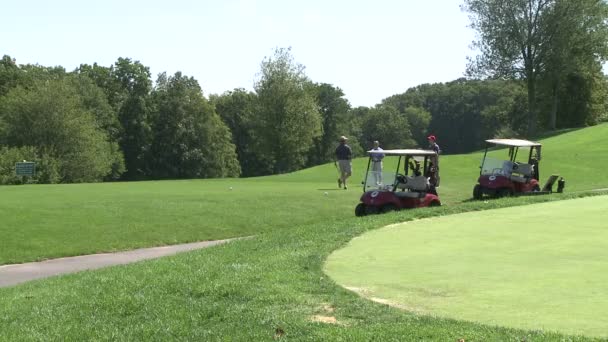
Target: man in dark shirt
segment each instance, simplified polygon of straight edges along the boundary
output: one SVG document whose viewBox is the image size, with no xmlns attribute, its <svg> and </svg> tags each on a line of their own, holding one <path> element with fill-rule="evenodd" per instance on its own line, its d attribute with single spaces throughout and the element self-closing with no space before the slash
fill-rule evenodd
<svg viewBox="0 0 608 342">
<path fill-rule="evenodd" d="M 431 162 L 429 166 L 429 171 L 427 177 L 428 177 L 432 188 L 439 187 L 440 180 L 439 173 L 439 154 L 442 152 L 439 146 L 436 142 L 436 138 L 433 134 L 427 137 L 429 144 L 429 149 L 435 151 L 436 155 L 430 159 Z"/>
<path fill-rule="evenodd" d="M 347 139 L 345 136 L 341 136 L 339 140 L 340 142 L 339 146 L 335 149 L 336 158 L 338 162 L 340 174 L 340 178 L 338 180 L 338 185 L 346 190 L 347 188 L 347 179 L 352 173 L 352 166 L 351 162 L 352 156 L 352 151 L 349 145 L 346 144 Z"/>
</svg>

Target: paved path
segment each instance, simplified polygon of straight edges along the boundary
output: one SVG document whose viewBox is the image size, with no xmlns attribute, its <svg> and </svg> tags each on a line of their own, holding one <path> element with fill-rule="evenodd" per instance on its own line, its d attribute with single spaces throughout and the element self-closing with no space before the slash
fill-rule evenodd
<svg viewBox="0 0 608 342">
<path fill-rule="evenodd" d="M 44 278 L 57 275 L 101 268 L 109 266 L 131 263 L 143 260 L 157 258 L 183 252 L 212 246 L 228 242 L 229 240 L 217 240 L 159 247 L 145 248 L 122 252 L 97 254 L 53 259 L 44 261 L 0 266 L 0 287 L 6 287 L 15 285 L 35 279 Z"/>
</svg>

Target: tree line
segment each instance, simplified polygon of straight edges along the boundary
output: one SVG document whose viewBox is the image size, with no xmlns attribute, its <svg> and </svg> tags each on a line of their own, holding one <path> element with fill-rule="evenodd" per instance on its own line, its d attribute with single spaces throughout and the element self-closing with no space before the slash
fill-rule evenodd
<svg viewBox="0 0 608 342">
<path fill-rule="evenodd" d="M 541 131 L 592 125 L 608 120 L 608 80 L 601 69 L 608 53 L 607 4 L 601 0 L 465 0 L 462 7 L 470 14 L 472 26 L 479 34 L 479 55 L 470 61 L 466 77 L 445 83 L 423 84 L 386 98 L 373 107 L 352 107 L 339 86 L 311 81 L 306 75 L 304 66 L 296 62 L 288 48 L 278 48 L 262 61 L 253 90 L 236 89 L 205 97 L 197 80 L 178 72 L 172 75 L 161 73 L 154 82 L 147 66 L 127 58 L 120 58 L 111 66 L 81 64 L 76 70 L 18 63 L 8 55 L 0 60 L 0 184 L 94 182 L 99 181 L 257 176 L 284 173 L 332 161 L 338 136 L 347 135 L 355 156 L 363 156 L 374 140 L 379 140 L 384 148 L 404 148 L 425 147 L 427 134 L 436 134 L 445 153 L 463 153 L 479 149 L 485 139 L 496 137 L 533 137 Z M 37 174 L 33 179 L 18 177 L 14 173 L 15 163 L 22 160 L 37 161 Z"/>
</svg>

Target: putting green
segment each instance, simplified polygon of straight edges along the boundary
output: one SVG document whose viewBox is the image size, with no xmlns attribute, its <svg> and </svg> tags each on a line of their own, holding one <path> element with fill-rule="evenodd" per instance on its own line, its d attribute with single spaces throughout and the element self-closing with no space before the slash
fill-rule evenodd
<svg viewBox="0 0 608 342">
<path fill-rule="evenodd" d="M 348 246 L 331 254 L 325 266 L 325 272 L 340 284 L 369 298 L 394 305 L 417 313 L 502 326 L 604 337 L 608 336 L 608 235 L 608 197 L 602 196 L 448 216 L 396 225 L 369 232 L 351 241 Z"/>
</svg>

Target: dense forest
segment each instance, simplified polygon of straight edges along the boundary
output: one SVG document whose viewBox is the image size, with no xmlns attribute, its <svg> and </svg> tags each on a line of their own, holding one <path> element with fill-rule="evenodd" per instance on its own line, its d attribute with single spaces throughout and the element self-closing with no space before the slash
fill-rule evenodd
<svg viewBox="0 0 608 342">
<path fill-rule="evenodd" d="M 462 8 L 470 14 L 471 25 L 478 33 L 478 40 L 474 43 L 480 53 L 471 59 L 464 77 L 447 83 L 423 84 L 389 96 L 373 107 L 351 107 L 339 86 L 315 82 L 306 76 L 304 66 L 296 62 L 288 48 L 278 48 L 262 61 L 253 90 L 233 89 L 221 94 L 204 95 L 197 80 L 178 72 L 171 76 L 161 72 L 154 81 L 148 67 L 138 61 L 121 57 L 111 66 L 83 64 L 71 72 L 60 66 L 19 64 L 13 56 L 5 55 L 0 62 L 0 184 L 96 182 L 100 181 L 254 176 L 284 173 L 332 161 L 338 136 L 347 135 L 355 156 L 362 156 L 375 139 L 385 148 L 426 147 L 426 136 L 431 133 L 437 136 L 444 153 L 463 153 L 479 149 L 486 138 L 513 137 L 533 138 L 544 131 L 592 125 L 608 120 L 608 79 L 601 68 L 608 55 L 608 10 L 604 0 L 509 0 L 510 6 L 504 6 L 504 1 L 465 0 Z M 37 173 L 31 178 L 15 176 L 15 163 L 22 160 L 35 161 Z"/>
</svg>

